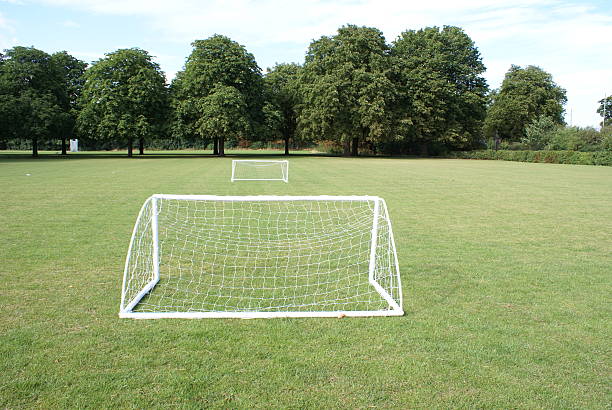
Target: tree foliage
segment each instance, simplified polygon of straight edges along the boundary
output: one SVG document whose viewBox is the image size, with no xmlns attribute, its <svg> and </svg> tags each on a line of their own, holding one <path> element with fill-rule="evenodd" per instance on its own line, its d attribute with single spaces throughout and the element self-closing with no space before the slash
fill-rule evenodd
<svg viewBox="0 0 612 410">
<path fill-rule="evenodd" d="M 0 55 L 0 119 L 0 139 L 32 139 L 33 156 L 38 156 L 38 142 L 63 136 L 73 125 L 74 105 L 70 95 L 78 92 L 77 87 L 71 87 L 69 83 L 79 77 L 86 65 L 64 52 L 51 55 L 32 47 L 22 47 L 18 46 L 6 51 L 6 55 Z M 68 61 L 71 71 L 67 71 Z"/>
<path fill-rule="evenodd" d="M 431 144 L 440 143 L 453 148 L 464 148 L 472 146 L 481 139 L 482 125 L 486 110 L 487 83 L 482 75 L 485 70 L 478 50 L 471 38 L 458 27 L 446 26 L 441 29 L 434 27 L 403 32 L 393 44 L 392 49 L 398 101 L 396 108 L 398 131 L 404 138 L 426 147 Z"/>
<path fill-rule="evenodd" d="M 526 126 L 541 116 L 548 117 L 556 124 L 563 125 L 564 121 L 563 117 L 564 111 L 563 107 L 567 100 L 566 91 L 554 82 L 551 75 L 537 66 L 520 67 L 513 64 L 506 74 L 500 89 L 492 95 L 492 102 L 487 114 L 485 129 L 488 135 L 493 135 L 496 131 L 501 138 L 512 140 L 519 140 L 525 137 Z"/>
<path fill-rule="evenodd" d="M 247 106 L 244 95 L 234 87 L 220 84 L 216 84 L 209 94 L 205 97 L 198 100 L 200 105 L 197 108 L 200 115 L 195 124 L 198 135 L 207 135 L 219 141 L 218 147 L 219 155 L 224 155 L 224 138 L 235 138 L 248 133 L 250 124 L 248 120 L 247 110 Z"/>
<path fill-rule="evenodd" d="M 612 125 L 612 95 L 600 100 L 599 101 L 599 106 L 597 112 L 602 118 L 602 122 L 601 124 L 602 128 Z"/>
<path fill-rule="evenodd" d="M 389 76 L 389 48 L 381 31 L 375 28 L 348 25 L 340 28 L 335 36 L 329 37 L 324 36 L 310 44 L 300 81 L 301 100 L 298 122 L 302 132 L 313 139 L 332 139 L 345 146 L 345 155 L 352 142 L 351 155 L 357 155 L 357 148 L 360 140 L 374 142 L 382 138 L 391 126 L 388 114 L 393 97 L 393 89 Z"/>
<path fill-rule="evenodd" d="M 560 127 L 552 118 L 544 116 L 540 116 L 526 126 L 525 132 L 525 136 L 522 141 L 525 144 L 532 150 L 539 150 L 547 148 L 551 143 L 554 136 Z"/>
<path fill-rule="evenodd" d="M 62 140 L 62 154 L 66 154 L 66 139 L 75 134 L 75 126 L 78 113 L 78 100 L 81 94 L 85 79 L 84 74 L 87 64 L 75 58 L 64 51 L 52 54 L 51 59 L 57 69 L 61 84 L 61 93 L 59 97 L 59 104 L 62 109 L 62 114 L 57 124 L 59 135 Z"/>
<path fill-rule="evenodd" d="M 511 66 L 500 88 L 490 93 L 482 75 L 485 69 L 476 45 L 461 28 L 449 26 L 404 31 L 391 45 L 387 44 L 381 31 L 371 27 L 345 25 L 332 36 L 323 36 L 310 44 L 303 64 L 278 64 L 263 75 L 252 54 L 241 45 L 222 35 L 194 41 L 184 68 L 167 88 L 163 73 L 147 52 L 137 48 L 119 50 L 108 54 L 86 71 L 86 64 L 63 52 L 51 55 L 31 47 L 15 47 L 0 54 L 0 147 L 23 146 L 22 140 L 31 140 L 36 155 L 38 142 L 62 140 L 62 151 L 66 151 L 66 139 L 73 135 L 98 148 L 127 147 L 131 157 L 134 140 L 139 140 L 142 154 L 145 138 L 159 148 L 207 147 L 212 141 L 214 153 L 223 155 L 225 143 L 238 144 L 248 140 L 260 142 L 283 139 L 287 155 L 291 143 L 317 142 L 345 155 L 357 155 L 359 149 L 389 153 L 427 153 L 483 146 L 485 135 L 503 137 L 502 145 L 536 148 L 575 147 L 570 149 L 595 150 L 610 146 L 609 123 L 612 118 L 612 96 L 601 100 L 598 113 L 605 117 L 602 131 L 562 128 L 566 91 L 556 84 L 550 74 L 535 66 Z"/>
<path fill-rule="evenodd" d="M 241 102 L 243 117 L 241 121 L 241 133 L 230 132 L 222 138 L 236 138 L 240 135 L 249 138 L 256 138 L 263 125 L 262 100 L 263 87 L 261 70 L 258 66 L 253 55 L 247 52 L 244 47 L 225 36 L 215 35 L 205 40 L 197 40 L 192 43 L 194 49 L 187 60 L 184 70 L 178 73 L 172 85 L 173 106 L 175 111 L 173 129 L 175 133 L 188 135 L 205 140 L 220 138 L 219 133 L 211 134 L 208 127 L 202 127 L 200 119 L 209 114 L 202 110 L 209 109 L 213 103 L 218 104 L 216 109 L 231 108 L 231 112 L 223 113 L 224 119 L 236 115 L 235 104 L 218 103 L 225 98 L 233 101 L 236 96 L 234 90 L 241 95 Z M 223 154 L 223 146 L 218 153 Z M 209 97 L 214 93 L 216 97 Z M 246 123 L 249 127 L 242 127 Z"/>
<path fill-rule="evenodd" d="M 269 69 L 264 78 L 265 97 L 264 114 L 266 121 L 266 127 L 269 131 L 272 138 L 282 138 L 285 142 L 285 154 L 288 155 L 289 151 L 289 141 L 296 138 L 297 120 L 297 108 L 300 103 L 299 82 L 299 78 L 301 66 L 294 64 L 277 64 L 271 69 Z"/>
<path fill-rule="evenodd" d="M 140 140 L 162 132 L 166 117 L 168 100 L 164 74 L 146 51 L 136 48 L 118 50 L 95 62 L 85 75 L 85 82 L 80 100 L 80 110 L 78 118 L 78 126 L 83 136 L 93 139 L 112 140 L 119 144 L 128 144 L 128 156 L 132 155 L 133 143 L 135 139 Z"/>
</svg>

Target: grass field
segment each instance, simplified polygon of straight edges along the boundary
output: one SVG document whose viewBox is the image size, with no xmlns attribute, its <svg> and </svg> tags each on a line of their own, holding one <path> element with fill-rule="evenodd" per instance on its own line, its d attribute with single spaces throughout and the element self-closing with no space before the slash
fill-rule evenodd
<svg viewBox="0 0 612 410">
<path fill-rule="evenodd" d="M 70 154 L 67 159 L 43 154 L 39 159 L 0 153 L 0 312 L 0 408 L 132 407 L 317 408 L 609 408 L 612 401 L 612 168 L 606 167 L 458 160 L 290 156 L 290 182 L 229 182 L 231 159 L 182 155 L 154 155 L 130 159 L 117 155 L 96 156 Z M 153 193 L 194 194 L 380 195 L 387 201 L 396 239 L 403 284 L 405 317 L 391 318 L 232 320 L 227 319 L 138 321 L 118 318 L 123 266 L 133 224 L 143 201 Z"/>
</svg>

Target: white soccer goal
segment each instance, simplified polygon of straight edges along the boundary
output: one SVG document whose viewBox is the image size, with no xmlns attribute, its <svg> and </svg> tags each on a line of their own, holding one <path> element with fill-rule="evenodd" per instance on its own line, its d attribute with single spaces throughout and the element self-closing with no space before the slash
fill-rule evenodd
<svg viewBox="0 0 612 410">
<path fill-rule="evenodd" d="M 286 160 L 232 160 L 232 167 L 231 182 L 238 181 L 244 181 L 248 180 L 255 181 L 281 181 L 288 182 L 288 172 L 289 162 Z"/>
<path fill-rule="evenodd" d="M 403 314 L 400 274 L 389 214 L 384 199 L 372 196 L 229 196 L 156 194 L 147 199 L 140 211 L 133 231 L 125 266 L 119 317 L 134 318 L 261 318 L 286 317 L 398 316 Z"/>
</svg>

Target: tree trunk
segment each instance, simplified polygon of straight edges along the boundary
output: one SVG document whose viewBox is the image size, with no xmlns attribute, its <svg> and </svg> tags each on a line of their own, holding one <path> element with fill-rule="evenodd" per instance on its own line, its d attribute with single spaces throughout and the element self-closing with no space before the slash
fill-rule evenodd
<svg viewBox="0 0 612 410">
<path fill-rule="evenodd" d="M 133 140 L 130 138 L 128 141 L 128 157 L 132 157 L 133 155 Z"/>
<path fill-rule="evenodd" d="M 63 155 L 67 155 L 66 140 L 66 138 L 62 138 L 62 150 L 61 154 Z"/>
<path fill-rule="evenodd" d="M 140 138 L 139 141 L 139 153 L 140 155 L 144 155 L 144 138 Z"/>
<path fill-rule="evenodd" d="M 218 155 L 219 153 L 219 152 L 218 145 L 219 147 L 219 142 L 218 138 L 214 138 L 213 141 L 213 155 Z"/>
<path fill-rule="evenodd" d="M 289 137 L 286 137 L 285 140 L 285 153 L 283 154 L 288 155 L 289 155 Z"/>
<path fill-rule="evenodd" d="M 350 141 L 348 140 L 344 141 L 343 142 L 343 156 L 349 156 L 350 154 Z"/>
<path fill-rule="evenodd" d="M 32 156 L 34 157 L 38 157 L 38 143 L 37 138 L 33 138 L 32 143 Z"/>
<path fill-rule="evenodd" d="M 421 142 L 419 145 L 420 150 L 419 155 L 419 156 L 423 157 L 427 157 L 428 155 L 428 146 L 426 142 Z"/>
<path fill-rule="evenodd" d="M 225 155 L 224 150 L 224 137 L 220 137 L 218 140 L 218 154 L 219 156 L 223 156 Z"/>
<path fill-rule="evenodd" d="M 357 137 L 353 137 L 352 139 L 351 152 L 351 156 L 358 156 L 358 146 L 359 138 Z"/>
</svg>

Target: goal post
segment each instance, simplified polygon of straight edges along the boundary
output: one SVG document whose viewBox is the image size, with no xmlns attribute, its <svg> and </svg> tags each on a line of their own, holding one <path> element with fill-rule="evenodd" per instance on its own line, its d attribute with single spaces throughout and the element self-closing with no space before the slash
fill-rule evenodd
<svg viewBox="0 0 612 410">
<path fill-rule="evenodd" d="M 137 217 L 126 258 L 119 316 L 126 318 L 253 318 L 296 317 L 403 316 L 400 272 L 389 214 L 384 199 L 373 196 L 233 196 L 156 194 L 146 200 Z"/>
<path fill-rule="evenodd" d="M 288 178 L 289 164 L 288 160 L 232 160 L 232 165 L 231 182 L 238 181 L 279 181 L 288 182 Z"/>
</svg>

